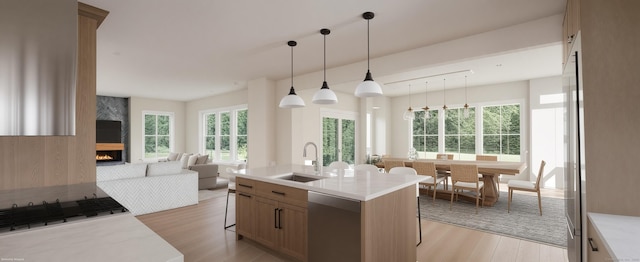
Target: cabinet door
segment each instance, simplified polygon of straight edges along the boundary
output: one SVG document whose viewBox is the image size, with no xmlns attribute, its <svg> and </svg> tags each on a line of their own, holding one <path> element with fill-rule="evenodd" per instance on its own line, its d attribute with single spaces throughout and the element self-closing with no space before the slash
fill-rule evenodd
<svg viewBox="0 0 640 262">
<path fill-rule="evenodd" d="M 255 223 L 254 240 L 270 248 L 275 249 L 277 237 L 276 232 L 278 228 L 277 222 L 278 208 L 276 201 L 256 196 L 255 199 Z"/>
<path fill-rule="evenodd" d="M 237 192 L 236 199 L 236 231 L 238 235 L 253 238 L 254 233 L 255 229 L 255 196 L 245 193 L 241 192 Z"/>
<path fill-rule="evenodd" d="M 602 240 L 599 236 L 592 224 L 590 220 L 588 221 L 587 242 L 587 261 L 591 262 L 606 261 L 613 261 L 613 260 L 607 251 Z"/>
<path fill-rule="evenodd" d="M 280 246 L 280 251 L 285 254 L 302 260 L 306 260 L 307 254 L 307 209 L 300 207 L 279 202 L 279 219 L 278 224 L 279 228 L 278 233 L 278 239 Z"/>
</svg>

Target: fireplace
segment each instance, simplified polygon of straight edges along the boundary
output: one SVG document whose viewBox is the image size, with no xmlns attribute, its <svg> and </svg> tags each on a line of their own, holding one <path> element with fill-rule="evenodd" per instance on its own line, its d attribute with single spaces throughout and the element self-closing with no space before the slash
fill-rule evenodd
<svg viewBox="0 0 640 262">
<path fill-rule="evenodd" d="M 124 162 L 123 155 L 124 145 L 121 141 L 121 121 L 103 120 L 96 120 L 96 165 L 104 165 L 123 164 Z"/>
</svg>

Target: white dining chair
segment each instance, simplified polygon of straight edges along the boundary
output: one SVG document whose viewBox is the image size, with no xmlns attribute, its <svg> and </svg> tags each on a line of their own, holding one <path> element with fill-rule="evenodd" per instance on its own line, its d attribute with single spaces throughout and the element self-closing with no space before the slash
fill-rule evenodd
<svg viewBox="0 0 640 262">
<path fill-rule="evenodd" d="M 359 170 L 368 171 L 372 173 L 379 173 L 379 169 L 377 166 L 370 164 L 361 164 L 354 166 L 354 170 Z"/>
<path fill-rule="evenodd" d="M 328 165 L 329 169 L 334 170 L 342 169 L 343 170 L 348 169 L 350 168 L 348 163 L 347 162 L 339 161 L 335 161 L 333 162 Z"/>
<path fill-rule="evenodd" d="M 389 170 L 389 175 L 399 174 L 400 175 L 417 175 L 417 174 L 416 170 L 410 167 L 394 167 Z M 419 226 L 419 241 L 416 246 L 420 245 L 422 241 L 421 218 L 420 208 L 419 195 L 419 191 L 418 184 L 416 184 L 416 192 L 417 206 L 417 210 Z"/>
</svg>

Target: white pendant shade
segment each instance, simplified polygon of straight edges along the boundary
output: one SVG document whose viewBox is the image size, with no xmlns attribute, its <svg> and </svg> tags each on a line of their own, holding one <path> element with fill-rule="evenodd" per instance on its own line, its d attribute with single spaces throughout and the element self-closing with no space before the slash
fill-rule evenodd
<svg viewBox="0 0 640 262">
<path fill-rule="evenodd" d="M 381 87 L 379 84 L 372 80 L 365 80 L 358 85 L 355 91 L 355 96 L 360 97 L 371 97 L 382 96 L 383 94 Z"/>
<path fill-rule="evenodd" d="M 355 96 L 360 97 L 371 97 L 382 96 L 383 94 L 381 86 L 373 80 L 372 76 L 371 76 L 369 63 L 370 61 L 370 50 L 369 44 L 370 46 L 369 31 L 369 21 L 374 18 L 374 13 L 370 12 L 365 12 L 362 16 L 367 22 L 367 72 L 364 81 L 359 84 L 356 88 L 355 93 L 354 91 Z"/>
<path fill-rule="evenodd" d="M 305 104 L 302 98 L 295 94 L 289 94 L 282 98 L 279 105 L 280 108 L 296 108 L 303 107 L 306 105 Z"/>
<path fill-rule="evenodd" d="M 316 92 L 313 97 L 312 102 L 316 104 L 335 104 L 338 102 L 336 94 L 330 89 L 328 88 L 322 88 Z"/>
</svg>

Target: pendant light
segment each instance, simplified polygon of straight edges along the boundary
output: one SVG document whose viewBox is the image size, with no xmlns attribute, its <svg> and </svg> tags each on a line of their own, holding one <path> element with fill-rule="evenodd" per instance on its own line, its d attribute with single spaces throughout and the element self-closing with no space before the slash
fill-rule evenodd
<svg viewBox="0 0 640 262">
<path fill-rule="evenodd" d="M 302 98 L 297 95 L 293 86 L 293 47 L 297 45 L 297 41 L 288 41 L 287 45 L 291 47 L 291 86 L 289 94 L 282 98 L 279 105 L 280 108 L 296 108 L 302 107 L 306 106 Z"/>
<path fill-rule="evenodd" d="M 465 74 L 465 104 L 463 110 L 463 114 L 464 118 L 468 118 L 469 116 L 469 105 L 467 103 L 467 77 Z"/>
<path fill-rule="evenodd" d="M 324 38 L 324 80 L 321 89 L 315 93 L 313 97 L 312 102 L 316 104 L 335 104 L 338 102 L 336 94 L 331 90 L 330 90 L 326 81 L 326 35 L 330 34 L 330 30 L 325 28 L 320 30 L 320 32 Z"/>
<path fill-rule="evenodd" d="M 357 87 L 355 91 L 355 96 L 360 97 L 370 97 L 381 96 L 383 95 L 382 90 L 380 85 L 374 81 L 371 75 L 370 71 L 370 67 L 369 62 L 370 64 L 369 31 L 369 20 L 374 19 L 374 13 L 370 12 L 365 12 L 362 16 L 367 22 L 367 72 L 364 80 Z"/>
<path fill-rule="evenodd" d="M 411 86 L 412 85 L 409 85 L 410 99 L 410 103 L 409 107 L 403 114 L 403 119 L 406 120 L 411 121 L 415 118 L 415 114 L 411 106 L 412 101 Z"/>
<path fill-rule="evenodd" d="M 443 101 L 444 105 L 443 106 L 443 110 L 447 110 L 449 108 L 446 105 L 446 79 L 443 79 Z"/>
<path fill-rule="evenodd" d="M 429 111 L 430 109 L 427 104 L 428 104 L 427 94 L 428 90 L 428 82 L 429 81 L 425 82 L 425 107 L 421 108 L 424 110 L 424 119 L 430 119 L 430 113 Z"/>
</svg>

